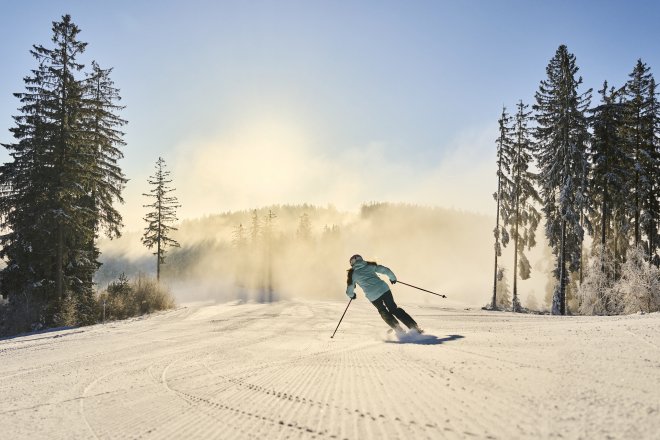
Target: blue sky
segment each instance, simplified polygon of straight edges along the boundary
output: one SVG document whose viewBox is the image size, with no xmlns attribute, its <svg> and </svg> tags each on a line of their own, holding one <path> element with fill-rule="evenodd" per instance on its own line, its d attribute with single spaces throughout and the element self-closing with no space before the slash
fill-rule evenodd
<svg viewBox="0 0 660 440">
<path fill-rule="evenodd" d="M 182 205 L 182 218 L 235 209 L 245 209 L 271 203 L 330 203 L 344 209 L 355 209 L 363 201 L 386 200 L 448 206 L 490 214 L 494 177 L 493 141 L 502 104 L 512 108 L 519 98 L 530 104 L 549 60 L 561 43 L 574 53 L 586 86 L 598 89 L 606 78 L 612 85 L 622 85 L 639 57 L 656 72 L 660 69 L 659 39 L 660 7 L 653 1 L 261 1 L 24 1 L 0 0 L 0 60 L 0 142 L 11 142 L 12 118 L 19 103 L 11 94 L 23 90 L 22 78 L 36 65 L 28 52 L 32 44 L 50 44 L 52 22 L 68 12 L 81 29 L 80 39 L 89 43 L 83 61 L 97 60 L 102 67 L 114 67 L 113 79 L 121 91 L 127 121 L 124 169 L 130 181 L 126 189 L 125 221 L 129 227 L 139 227 L 146 180 L 159 154 L 170 164 Z M 0 160 L 7 160 L 6 152 L 0 150 Z"/>
</svg>

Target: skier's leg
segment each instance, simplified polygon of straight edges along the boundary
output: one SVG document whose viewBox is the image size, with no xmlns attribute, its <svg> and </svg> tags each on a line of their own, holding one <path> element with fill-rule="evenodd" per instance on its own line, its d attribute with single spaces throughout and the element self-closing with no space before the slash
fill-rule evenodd
<svg viewBox="0 0 660 440">
<path fill-rule="evenodd" d="M 380 299 L 382 299 L 389 312 L 401 321 L 405 325 L 410 329 L 414 329 L 421 333 L 421 330 L 415 320 L 403 309 L 397 306 L 393 298 L 391 291 L 387 291 Z"/>
<path fill-rule="evenodd" d="M 379 313 L 382 318 L 392 329 L 396 330 L 400 330 L 401 328 L 398 321 L 396 319 L 388 310 L 385 305 L 382 296 L 376 300 L 371 302 L 377 309 Z"/>
</svg>

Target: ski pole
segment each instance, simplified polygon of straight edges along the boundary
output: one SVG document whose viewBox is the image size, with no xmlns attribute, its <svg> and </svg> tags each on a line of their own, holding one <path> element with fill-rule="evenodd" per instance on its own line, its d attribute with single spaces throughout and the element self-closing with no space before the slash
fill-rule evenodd
<svg viewBox="0 0 660 440">
<path fill-rule="evenodd" d="M 348 303 L 346 308 L 343 313 L 336 328 L 331 337 L 332 338 L 333 338 L 335 334 L 347 311 L 353 299 L 351 298 Z"/>
<path fill-rule="evenodd" d="M 421 288 L 404 282 L 397 280 L 397 283 L 403 284 L 410 287 L 423 291 L 439 296 L 443 298 L 446 298 L 446 295 L 440 294 Z"/>
</svg>

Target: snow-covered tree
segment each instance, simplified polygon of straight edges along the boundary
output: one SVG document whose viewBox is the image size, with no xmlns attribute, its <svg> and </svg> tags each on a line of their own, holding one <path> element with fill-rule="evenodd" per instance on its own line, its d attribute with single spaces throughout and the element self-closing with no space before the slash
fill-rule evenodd
<svg viewBox="0 0 660 440">
<path fill-rule="evenodd" d="M 594 249 L 597 245 L 603 250 L 597 253 L 603 257 L 611 252 L 613 260 L 612 272 L 605 276 L 614 279 L 618 272 L 617 267 L 623 263 L 628 244 L 628 232 L 630 228 L 630 222 L 627 216 L 628 199 L 631 189 L 628 174 L 632 164 L 624 146 L 623 129 L 625 106 L 620 101 L 620 92 L 611 87 L 608 91 L 607 81 L 603 83 L 603 87 L 599 92 L 601 96 L 601 103 L 589 111 L 593 134 L 588 152 L 591 165 L 589 186 L 591 210 L 591 223 L 595 228 Z M 605 271 L 604 261 L 602 270 Z"/>
<path fill-rule="evenodd" d="M 160 280 L 161 266 L 165 261 L 166 249 L 169 247 L 180 247 L 179 243 L 170 234 L 178 229 L 170 224 L 178 220 L 176 216 L 176 209 L 180 207 L 177 198 L 171 194 L 175 189 L 168 186 L 173 181 L 169 178 L 170 172 L 166 170 L 166 165 L 164 159 L 159 157 L 156 163 L 154 175 L 149 177 L 148 182 L 153 187 L 150 192 L 142 195 L 154 200 L 151 204 L 144 205 L 144 207 L 152 209 L 146 215 L 144 219 L 147 223 L 142 239 L 142 243 L 149 249 L 156 247 L 154 254 L 156 258 L 157 280 Z"/>
<path fill-rule="evenodd" d="M 650 140 L 648 151 L 645 162 L 649 183 L 649 190 L 647 195 L 642 204 L 644 209 L 640 223 L 646 234 L 647 240 L 648 260 L 656 265 L 656 267 L 660 267 L 660 255 L 657 253 L 660 248 L 660 104 L 656 90 L 656 82 L 652 77 L 649 83 L 646 136 Z"/>
<path fill-rule="evenodd" d="M 561 45 L 547 67 L 547 79 L 542 81 L 535 95 L 536 103 L 533 107 L 536 112 L 537 161 L 540 172 L 540 195 L 546 220 L 545 232 L 557 260 L 555 271 L 557 283 L 553 296 L 552 314 L 566 314 L 566 287 L 569 278 L 568 271 L 576 271 L 580 268 L 581 247 L 584 235 L 581 219 L 586 203 L 588 163 L 586 153 L 589 137 L 585 112 L 589 105 L 591 89 L 584 93 L 578 93 L 578 88 L 582 82 L 582 77 L 576 77 L 578 70 L 574 55 L 569 53 L 565 45 Z"/>
<path fill-rule="evenodd" d="M 495 239 L 494 248 L 495 257 L 494 268 L 493 291 L 491 303 L 491 308 L 495 310 L 498 304 L 497 295 L 497 288 L 499 268 L 498 267 L 498 259 L 502 254 L 502 246 L 506 246 L 509 240 L 509 236 L 505 226 L 505 222 L 500 223 L 501 216 L 500 211 L 506 210 L 506 206 L 502 206 L 509 200 L 502 195 L 508 193 L 511 185 L 511 181 L 509 177 L 510 171 L 511 151 L 513 142 L 512 137 L 511 119 L 504 106 L 499 121 L 499 135 L 496 140 L 497 158 L 497 173 L 498 181 L 497 190 L 493 195 L 496 202 L 496 225 L 494 231 L 493 230 Z"/>
<path fill-rule="evenodd" d="M 525 110 L 529 107 L 521 101 L 517 104 L 517 110 L 514 118 L 513 141 L 510 152 L 511 175 L 507 191 L 502 194 L 506 201 L 503 205 L 503 214 L 506 224 L 510 225 L 510 233 L 514 246 L 513 279 L 513 311 L 517 312 L 521 311 L 520 301 L 518 297 L 517 286 L 518 273 L 523 280 L 530 278 L 531 266 L 524 252 L 525 248 L 530 249 L 536 245 L 535 232 L 541 217 L 535 206 L 540 200 L 535 186 L 537 177 L 529 168 L 533 155 L 534 146 L 531 139 L 529 123 L 531 113 Z"/>
<path fill-rule="evenodd" d="M 625 86 L 625 127 L 624 134 L 627 153 L 632 158 L 632 167 L 629 171 L 632 188 L 629 212 L 633 225 L 633 243 L 636 247 L 641 243 L 644 227 L 643 222 L 649 225 L 657 221 L 657 213 L 654 205 L 657 201 L 654 189 L 656 182 L 652 180 L 657 174 L 658 164 L 654 128 L 654 120 L 657 116 L 657 102 L 655 94 L 653 77 L 648 66 L 639 59 Z M 653 232 L 649 241 L 654 242 Z"/>
</svg>

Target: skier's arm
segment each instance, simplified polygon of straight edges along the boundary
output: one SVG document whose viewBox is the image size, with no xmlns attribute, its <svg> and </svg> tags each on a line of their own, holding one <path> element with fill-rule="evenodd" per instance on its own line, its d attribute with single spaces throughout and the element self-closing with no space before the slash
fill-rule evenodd
<svg viewBox="0 0 660 440">
<path fill-rule="evenodd" d="M 347 296 L 352 299 L 355 299 L 356 295 L 354 291 L 356 284 L 354 283 L 352 283 L 347 286 L 346 293 Z"/>
<path fill-rule="evenodd" d="M 381 265 L 377 265 L 375 268 L 376 272 L 384 275 L 387 276 L 392 284 L 396 283 L 397 279 L 395 275 L 390 269 L 386 267 Z"/>
</svg>

